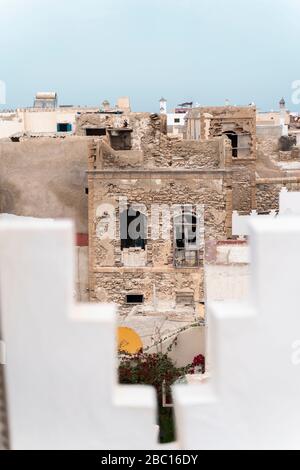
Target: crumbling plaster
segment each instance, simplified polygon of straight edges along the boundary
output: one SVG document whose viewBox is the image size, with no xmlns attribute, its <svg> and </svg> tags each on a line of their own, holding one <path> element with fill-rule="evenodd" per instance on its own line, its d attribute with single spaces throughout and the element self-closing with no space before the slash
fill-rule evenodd
<svg viewBox="0 0 300 470">
<path fill-rule="evenodd" d="M 157 295 L 160 300 L 169 300 L 170 308 L 175 306 L 176 292 L 184 288 L 191 289 L 194 295 L 195 302 L 202 302 L 204 297 L 203 290 L 203 270 L 201 266 L 194 269 L 175 269 L 173 263 L 173 234 L 171 229 L 170 239 L 164 240 L 152 240 L 149 235 L 146 248 L 146 264 L 144 268 L 126 268 L 122 266 L 122 256 L 118 230 L 115 239 L 100 240 L 97 236 L 97 209 L 100 204 L 112 203 L 116 210 L 116 216 L 117 228 L 119 219 L 118 204 L 119 197 L 127 198 L 128 204 L 134 203 L 144 204 L 148 212 L 148 230 L 151 235 L 151 208 L 153 204 L 165 204 L 170 207 L 174 204 L 205 204 L 204 222 L 205 226 L 205 237 L 222 239 L 230 234 L 230 214 L 226 210 L 226 205 L 231 193 L 230 182 L 231 174 L 222 170 L 207 172 L 176 172 L 168 171 L 163 173 L 153 170 L 153 174 L 131 171 L 130 176 L 126 173 L 103 171 L 89 173 L 90 247 L 90 295 L 92 300 L 117 302 L 121 307 L 121 311 L 125 312 L 133 308 L 125 304 L 125 293 L 143 293 L 145 297 L 145 305 L 153 305 L 153 285 L 157 285 Z"/>
<path fill-rule="evenodd" d="M 87 197 L 85 193 L 88 146 L 88 141 L 84 138 L 69 137 L 64 139 L 41 138 L 15 142 L 0 141 L 0 209 L 2 213 L 8 213 L 25 216 L 44 218 L 72 218 L 75 222 L 77 232 L 87 233 L 88 224 Z"/>
</svg>

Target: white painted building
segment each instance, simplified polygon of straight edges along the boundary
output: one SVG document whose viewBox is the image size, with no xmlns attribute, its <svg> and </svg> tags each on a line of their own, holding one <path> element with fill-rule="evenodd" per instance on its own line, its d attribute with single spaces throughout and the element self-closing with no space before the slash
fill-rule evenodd
<svg viewBox="0 0 300 470">
<path fill-rule="evenodd" d="M 174 135 L 182 137 L 184 136 L 186 121 L 186 117 L 189 110 L 191 109 L 192 103 L 187 103 L 190 105 L 185 107 L 183 105 L 179 105 L 179 107 L 174 109 L 173 112 L 168 113 L 167 106 L 167 101 L 165 98 L 161 98 L 160 103 L 160 113 L 167 115 L 167 119 L 168 135 Z"/>
<path fill-rule="evenodd" d="M 262 138 L 269 137 L 279 137 L 288 135 L 290 120 L 290 112 L 287 110 L 286 105 L 284 98 L 282 98 L 279 103 L 279 111 L 272 110 L 267 112 L 257 111 L 257 136 Z"/>
<path fill-rule="evenodd" d="M 0 111 L 0 139 L 5 138 L 9 138 L 21 134 L 39 135 L 68 134 L 74 134 L 76 130 L 76 119 L 79 114 L 89 112 L 96 112 L 100 110 L 100 107 L 62 106 L 57 105 L 57 94 L 53 92 L 51 93 L 37 93 L 35 98 L 33 107 L 4 111 Z M 130 101 L 128 97 L 118 98 L 116 109 L 127 112 L 130 107 Z"/>
<path fill-rule="evenodd" d="M 171 133 L 175 135 L 182 134 L 184 129 L 185 124 L 185 120 L 187 113 L 180 113 L 177 112 L 173 113 L 167 113 L 167 119 L 168 133 Z M 172 130 L 171 131 L 171 132 L 168 131 Z"/>
<path fill-rule="evenodd" d="M 96 111 L 98 108 L 85 108 L 66 106 L 67 107 L 47 108 L 43 109 L 39 108 L 30 108 L 18 109 L 14 111 L 7 111 L 0 112 L 0 138 L 9 138 L 18 134 L 44 134 L 42 135 L 61 133 L 67 133 L 71 134 L 75 132 L 76 126 L 76 116 L 82 112 Z"/>
</svg>

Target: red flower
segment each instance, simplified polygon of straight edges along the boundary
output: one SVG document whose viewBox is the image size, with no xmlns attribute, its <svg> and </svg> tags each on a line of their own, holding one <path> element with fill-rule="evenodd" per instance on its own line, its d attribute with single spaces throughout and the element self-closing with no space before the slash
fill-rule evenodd
<svg viewBox="0 0 300 470">
<path fill-rule="evenodd" d="M 204 356 L 200 354 L 201 355 L 196 356 L 193 361 L 193 366 L 203 366 L 204 368 L 205 364 L 205 358 Z"/>
</svg>

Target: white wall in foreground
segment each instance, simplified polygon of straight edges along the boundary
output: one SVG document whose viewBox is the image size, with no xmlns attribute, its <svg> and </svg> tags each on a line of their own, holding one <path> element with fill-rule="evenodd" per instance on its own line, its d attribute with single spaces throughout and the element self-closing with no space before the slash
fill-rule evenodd
<svg viewBox="0 0 300 470">
<path fill-rule="evenodd" d="M 155 393 L 151 388 L 118 386 L 116 372 L 116 332 L 115 309 L 114 305 L 83 304 L 74 305 L 74 235 L 71 221 L 0 221 L 1 328 L 7 351 L 7 361 L 5 371 L 11 449 L 122 449 L 155 447 L 157 434 L 155 416 Z"/>
<path fill-rule="evenodd" d="M 7 393 L 9 426 L 12 449 L 152 449 L 158 447 L 156 442 L 155 395 L 151 388 L 139 386 L 118 386 L 116 376 L 115 306 L 95 304 L 76 306 L 74 302 L 74 269 L 73 230 L 71 222 L 25 221 L 0 221 L 0 250 L 1 328 L 7 351 L 7 363 L 4 369 Z M 250 232 L 252 274 L 249 302 L 214 302 L 209 305 L 211 358 L 211 378 L 200 385 L 180 385 L 173 387 L 178 441 L 177 446 L 182 449 L 300 449 L 299 435 L 300 419 L 300 315 L 299 279 L 300 251 L 300 217 L 280 217 L 273 219 L 257 218 L 251 222 Z"/>
</svg>

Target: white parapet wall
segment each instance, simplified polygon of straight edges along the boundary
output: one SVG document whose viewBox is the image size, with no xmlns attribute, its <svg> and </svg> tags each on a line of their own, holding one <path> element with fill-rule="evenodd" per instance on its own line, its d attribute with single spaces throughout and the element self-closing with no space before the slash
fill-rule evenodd
<svg viewBox="0 0 300 470">
<path fill-rule="evenodd" d="M 276 211 L 271 211 L 270 214 L 258 214 L 258 212 L 254 210 L 248 215 L 240 215 L 237 211 L 233 211 L 232 220 L 232 235 L 237 236 L 248 236 L 249 234 L 249 225 L 251 221 L 257 218 L 261 219 L 260 220 L 264 219 L 268 219 L 276 217 L 277 215 Z"/>
<path fill-rule="evenodd" d="M 76 305 L 74 299 L 74 231 L 72 223 L 68 221 L 20 220 L 0 220 L 1 329 L 6 348 L 6 363 L 4 370 L 7 396 L 10 445 L 12 449 L 44 450 L 51 449 L 136 449 L 153 448 L 157 445 L 156 404 L 154 389 L 150 387 L 118 386 L 116 368 L 116 307 L 112 305 L 86 304 Z"/>
<path fill-rule="evenodd" d="M 273 210 L 268 214 L 260 214 L 256 211 L 252 211 L 249 215 L 240 215 L 237 211 L 233 211 L 232 220 L 232 234 L 235 236 L 245 236 L 249 235 L 249 223 L 257 218 L 260 220 L 267 219 L 289 215 L 300 216 L 300 192 L 289 191 L 285 188 L 282 188 L 279 197 L 279 212 Z"/>
<path fill-rule="evenodd" d="M 279 214 L 282 215 L 295 215 L 299 216 L 300 214 L 300 192 L 295 192 L 289 191 L 285 188 L 283 188 L 280 193 L 279 200 L 280 211 Z"/>
<path fill-rule="evenodd" d="M 118 386 L 117 381 L 116 340 L 116 308 L 112 305 L 86 304 L 76 305 L 74 298 L 74 231 L 71 221 L 1 220 L 0 225 L 0 331 L 6 347 L 6 363 L 3 369 L 5 381 L 9 431 L 11 449 L 106 449 L 157 449 L 156 407 L 154 390 L 150 387 L 136 386 Z M 182 449 L 300 449 L 299 433 L 300 425 L 300 320 L 299 311 L 300 217 L 287 217 L 275 218 L 253 218 L 249 228 L 251 251 L 251 284 L 249 300 L 213 302 L 209 304 L 209 342 L 211 350 L 211 378 L 198 385 L 177 385 L 173 388 L 178 442 L 175 446 Z"/>
<path fill-rule="evenodd" d="M 209 333 L 211 349 L 211 380 L 200 385 L 174 388 L 174 395 L 178 437 L 180 446 L 186 449 L 254 449 L 277 450 L 300 449 L 299 433 L 300 411 L 299 397 L 300 391 L 300 320 L 299 311 L 300 305 L 298 272 L 300 261 L 300 217 L 282 217 L 280 218 L 253 218 L 249 229 L 251 248 L 251 284 L 249 300 L 241 302 L 216 302 L 209 305 Z"/>
</svg>

